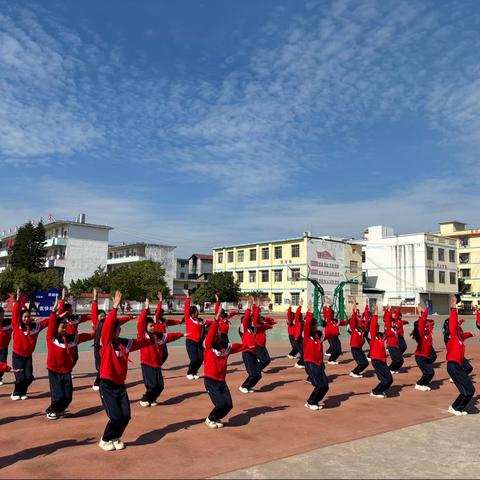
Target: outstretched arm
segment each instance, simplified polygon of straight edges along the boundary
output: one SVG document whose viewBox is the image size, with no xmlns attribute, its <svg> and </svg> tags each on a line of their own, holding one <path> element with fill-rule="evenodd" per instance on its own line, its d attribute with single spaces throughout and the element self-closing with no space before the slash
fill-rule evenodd
<svg viewBox="0 0 480 480">
<path fill-rule="evenodd" d="M 112 340 L 113 336 L 117 323 L 117 311 L 119 306 L 121 302 L 122 296 L 121 292 L 117 291 L 114 296 L 113 309 L 109 313 L 106 318 L 102 329 L 101 336 L 101 344 L 106 345 Z"/>
</svg>

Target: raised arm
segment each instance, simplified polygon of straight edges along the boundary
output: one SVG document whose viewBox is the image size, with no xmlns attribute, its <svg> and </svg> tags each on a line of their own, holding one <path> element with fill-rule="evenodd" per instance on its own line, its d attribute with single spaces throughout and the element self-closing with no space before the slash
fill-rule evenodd
<svg viewBox="0 0 480 480">
<path fill-rule="evenodd" d="M 304 328 L 304 339 L 308 339 L 310 337 L 312 329 L 313 316 L 311 300 L 308 304 L 308 309 L 305 317 Z"/>
<path fill-rule="evenodd" d="M 424 336 L 425 335 L 425 331 L 428 314 L 428 310 L 426 307 L 423 311 L 421 305 L 418 305 L 418 307 L 421 312 L 421 314 L 418 320 L 418 329 L 420 333 L 420 335 Z"/>
<path fill-rule="evenodd" d="M 374 340 L 377 334 L 378 328 L 378 322 L 377 307 L 375 307 L 374 312 L 371 318 L 369 331 L 370 333 L 370 337 L 371 341 Z"/>
<path fill-rule="evenodd" d="M 157 295 L 158 301 L 154 317 L 156 322 L 157 321 L 158 321 L 160 317 L 160 313 L 162 308 L 163 300 L 163 296 L 161 292 L 158 292 L 158 297 Z"/>
<path fill-rule="evenodd" d="M 217 333 L 219 327 L 218 322 L 216 319 L 211 325 L 206 338 L 205 341 L 205 348 L 207 349 L 211 349 Z M 217 317 L 218 319 L 218 314 Z"/>
<path fill-rule="evenodd" d="M 98 324 L 98 310 L 97 291 L 95 287 L 93 290 L 93 299 L 91 307 L 91 318 L 94 328 L 95 330 Z"/>
<path fill-rule="evenodd" d="M 190 317 L 190 294 L 188 290 L 185 291 L 186 297 L 186 299 L 184 305 L 184 314 L 185 322 L 187 322 Z"/>
<path fill-rule="evenodd" d="M 456 306 L 456 298 L 453 294 L 450 298 L 450 307 L 449 326 L 449 330 L 450 338 L 455 338 L 453 337 L 457 335 L 458 326 L 459 322 L 458 321 L 458 312 Z"/>
<path fill-rule="evenodd" d="M 106 345 L 112 340 L 114 331 L 116 327 L 117 323 L 117 311 L 119 306 L 121 302 L 122 296 L 121 292 L 117 291 L 115 294 L 113 305 L 113 309 L 109 312 L 106 318 L 102 329 L 101 336 L 101 344 Z"/>
<path fill-rule="evenodd" d="M 216 299 L 215 308 L 215 316 L 217 316 L 219 312 L 221 307 L 221 303 L 218 295 L 216 293 L 215 295 Z"/>
<path fill-rule="evenodd" d="M 147 320 L 148 313 L 149 309 L 149 302 L 148 297 L 145 302 L 145 307 L 142 311 L 138 318 L 137 329 L 137 338 L 143 338 L 145 335 Z"/>
</svg>

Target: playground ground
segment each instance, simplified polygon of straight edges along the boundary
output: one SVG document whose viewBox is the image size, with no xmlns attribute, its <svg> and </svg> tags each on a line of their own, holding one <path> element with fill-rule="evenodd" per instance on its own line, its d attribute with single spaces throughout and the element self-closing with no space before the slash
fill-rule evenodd
<svg viewBox="0 0 480 480">
<path fill-rule="evenodd" d="M 96 445 L 107 420 L 97 393 L 91 389 L 93 378 L 93 356 L 83 352 L 76 368 L 74 400 L 68 418 L 48 422 L 43 414 L 49 400 L 44 353 L 36 354 L 34 360 L 37 379 L 32 386 L 28 401 L 10 401 L 11 384 L 0 386 L 0 433 L 2 478 L 371 478 L 478 478 L 478 435 L 480 420 L 476 406 L 470 408 L 471 416 L 451 417 L 446 410 L 457 394 L 455 387 L 448 381 L 443 345 L 438 328 L 435 334 L 435 345 L 439 354 L 439 366 L 430 392 L 417 392 L 413 387 L 419 376 L 410 342 L 403 373 L 396 375 L 388 398 L 383 400 L 370 397 L 369 393 L 377 380 L 370 369 L 364 379 L 353 379 L 347 375 L 353 366 L 350 354 L 346 352 L 337 366 L 326 366 L 331 382 L 324 409 L 317 412 L 308 411 L 303 405 L 312 387 L 305 382 L 304 370 L 293 368 L 293 361 L 286 358 L 287 344 L 281 322 L 273 333 L 269 347 L 273 361 L 254 393 L 245 395 L 237 391 L 246 374 L 239 355 L 231 357 L 228 379 L 235 406 L 221 430 L 210 430 L 202 423 L 212 407 L 202 381 L 189 381 L 185 378 L 187 358 L 183 345 L 172 347 L 164 373 L 166 387 L 158 407 L 141 408 L 138 403 L 143 391 L 138 353 L 132 354 L 128 380 L 132 419 L 123 438 L 127 446 L 125 451 L 103 452 Z M 467 341 L 468 355 L 477 371 L 480 363 L 480 344 L 476 338 Z M 474 331 L 473 320 L 467 319 L 464 329 Z M 231 337 L 236 342 L 237 335 L 234 327 Z M 347 348 L 347 338 L 343 336 L 342 343 Z M 4 380 L 12 380 L 8 373 Z"/>
</svg>

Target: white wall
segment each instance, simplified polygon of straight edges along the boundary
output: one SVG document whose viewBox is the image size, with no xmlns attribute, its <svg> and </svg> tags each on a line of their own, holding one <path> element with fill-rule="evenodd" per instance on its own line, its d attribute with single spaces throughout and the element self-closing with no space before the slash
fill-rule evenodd
<svg viewBox="0 0 480 480">
<path fill-rule="evenodd" d="M 168 287 L 172 292 L 173 288 L 173 281 L 175 277 L 176 273 L 175 247 L 167 246 L 162 246 L 146 245 L 145 250 L 145 257 L 149 260 L 160 263 L 165 270 L 165 279 Z"/>
</svg>

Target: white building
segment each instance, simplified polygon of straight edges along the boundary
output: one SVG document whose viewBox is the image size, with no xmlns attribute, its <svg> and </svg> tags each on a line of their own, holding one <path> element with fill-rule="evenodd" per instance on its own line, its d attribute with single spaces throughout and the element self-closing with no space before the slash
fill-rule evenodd
<svg viewBox="0 0 480 480">
<path fill-rule="evenodd" d="M 106 225 L 87 224 L 85 215 L 81 214 L 76 221 L 55 220 L 45 223 L 47 256 L 46 268 L 53 268 L 57 270 L 65 285 L 69 285 L 71 281 L 86 278 L 92 275 L 99 266 L 106 267 L 109 231 L 113 228 Z M 15 240 L 16 234 L 2 237 L 0 241 L 0 272 L 6 269 L 8 265 L 8 250 Z"/>
<path fill-rule="evenodd" d="M 173 284 L 176 274 L 175 247 L 173 246 L 137 242 L 129 244 L 111 245 L 108 248 L 108 256 L 107 265 L 109 270 L 141 261 L 150 260 L 161 264 L 165 271 L 165 280 L 171 292 L 173 289 Z"/>
<path fill-rule="evenodd" d="M 184 290 L 195 290 L 200 286 L 207 283 L 209 277 L 213 272 L 213 259 L 212 255 L 195 253 L 188 259 L 178 257 L 176 267 L 176 277 L 174 281 L 173 292 L 174 296 L 184 296 Z"/>
<path fill-rule="evenodd" d="M 426 233 L 395 235 L 393 228 L 380 225 L 371 227 L 365 231 L 364 240 L 358 242 L 364 244 L 363 255 L 363 270 L 366 287 L 384 291 L 383 305 L 399 305 L 402 301 L 407 305 L 415 305 L 421 302 L 429 305 L 432 312 L 447 313 L 449 309 L 448 299 L 449 295 L 457 292 L 457 269 L 456 264 L 457 252 L 456 241 L 436 234 Z"/>
</svg>

